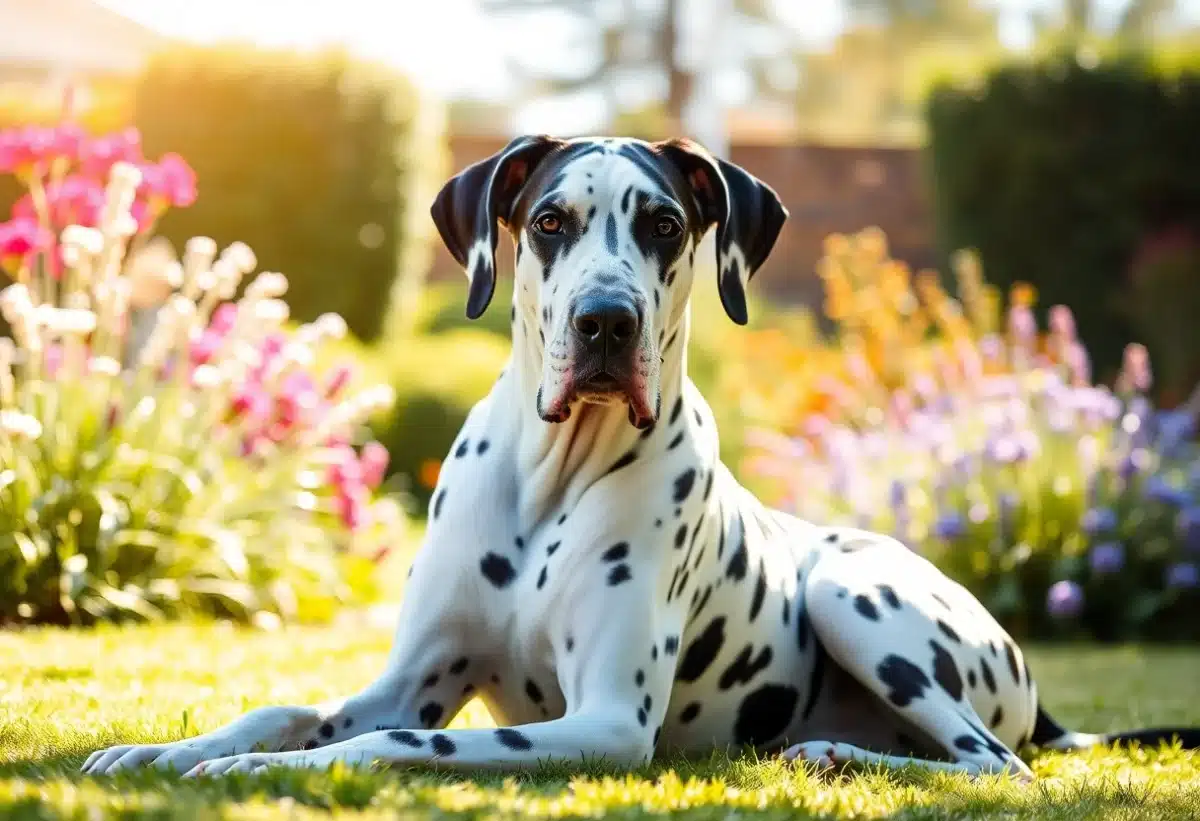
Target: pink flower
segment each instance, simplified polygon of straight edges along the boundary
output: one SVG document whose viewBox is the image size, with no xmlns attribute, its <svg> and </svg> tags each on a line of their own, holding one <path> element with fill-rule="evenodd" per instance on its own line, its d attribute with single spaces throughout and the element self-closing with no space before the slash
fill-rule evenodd
<svg viewBox="0 0 1200 821">
<path fill-rule="evenodd" d="M 371 489 L 376 488 L 382 483 L 390 457 L 388 450 L 377 441 L 372 441 L 363 446 L 359 463 L 364 484 Z"/>
<path fill-rule="evenodd" d="M 180 207 L 187 207 L 193 204 L 197 196 L 196 173 L 179 154 L 169 153 L 163 156 L 158 163 L 145 163 L 141 165 L 142 177 L 139 194 L 145 197 L 152 211 L 159 214 L 169 206 Z"/>
<path fill-rule="evenodd" d="M 214 310 L 212 317 L 210 321 L 209 328 L 213 333 L 223 336 L 229 333 L 233 328 L 237 318 L 237 307 L 236 303 L 227 302 L 220 305 Z"/>
<path fill-rule="evenodd" d="M 78 161 L 87 138 L 83 129 L 78 124 L 67 122 L 59 125 L 52 130 L 52 152 L 55 159 L 64 159 L 74 163 Z"/>
<path fill-rule="evenodd" d="M 82 172 L 91 177 L 106 181 L 113 165 L 119 162 L 138 164 L 142 161 L 141 138 L 139 130 L 132 127 L 116 133 L 84 142 L 80 151 L 80 161 Z"/>
<path fill-rule="evenodd" d="M 369 511 L 367 503 L 366 494 L 361 492 L 339 493 L 335 498 L 335 504 L 339 517 L 344 525 L 351 531 L 356 531 L 366 523 Z"/>
<path fill-rule="evenodd" d="M 30 257 L 54 247 L 54 236 L 34 220 L 18 217 L 6 223 L 0 223 L 0 268 L 17 269 L 30 262 Z M 52 254 L 49 261 L 52 269 L 56 267 L 55 262 L 56 254 Z"/>
<path fill-rule="evenodd" d="M 244 388 L 235 394 L 230 405 L 230 417 L 235 418 L 264 419 L 269 414 L 271 407 L 271 398 L 262 391 L 249 388 Z"/>
<path fill-rule="evenodd" d="M 203 365 L 209 363 L 216 353 L 223 341 L 221 336 L 210 330 L 206 330 L 193 340 L 190 347 L 190 359 L 193 366 Z"/>
<path fill-rule="evenodd" d="M 20 176 L 40 176 L 44 174 L 54 156 L 55 146 L 55 133 L 53 129 L 40 126 L 28 126 L 18 129 L 11 129 L 0 133 L 0 173 L 14 173 Z"/>
<path fill-rule="evenodd" d="M 335 367 L 326 383 L 324 391 L 324 396 L 328 399 L 335 399 L 339 396 L 349 383 L 353 376 L 353 369 L 351 365 L 346 362 Z"/>
<path fill-rule="evenodd" d="M 45 349 L 44 356 L 45 371 L 48 378 L 55 379 L 64 359 L 64 351 L 62 345 L 58 343 L 49 343 Z"/>
</svg>

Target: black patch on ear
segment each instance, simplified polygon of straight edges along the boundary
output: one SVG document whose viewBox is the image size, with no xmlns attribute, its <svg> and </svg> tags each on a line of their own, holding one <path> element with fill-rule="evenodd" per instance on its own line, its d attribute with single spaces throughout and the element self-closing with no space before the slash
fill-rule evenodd
<svg viewBox="0 0 1200 821">
<path fill-rule="evenodd" d="M 542 134 L 514 139 L 501 152 L 469 166 L 446 183 L 435 198 L 430 211 L 432 219 L 447 249 L 459 264 L 468 270 L 470 282 L 466 313 L 468 318 L 475 319 L 482 315 L 493 297 L 496 281 L 497 222 L 508 223 L 514 203 L 535 167 L 552 151 L 566 144 Z M 478 243 L 482 243 L 488 252 L 470 259 L 470 250 Z"/>
<path fill-rule="evenodd" d="M 701 225 L 697 226 L 697 240 L 713 223 L 717 225 L 718 286 L 722 304 L 732 320 L 741 326 L 748 322 L 745 292 L 740 265 L 729 253 L 736 246 L 741 252 L 746 268 L 745 275 L 747 282 L 767 259 L 789 214 L 776 192 L 769 186 L 738 166 L 715 157 L 698 144 L 688 139 L 676 139 L 654 144 L 655 148 L 681 172 L 691 189 L 701 216 Z"/>
</svg>

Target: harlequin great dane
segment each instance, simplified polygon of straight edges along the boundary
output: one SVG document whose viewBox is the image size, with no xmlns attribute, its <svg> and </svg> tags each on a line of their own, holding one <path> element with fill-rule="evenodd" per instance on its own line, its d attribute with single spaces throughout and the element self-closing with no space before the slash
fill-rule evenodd
<svg viewBox="0 0 1200 821">
<path fill-rule="evenodd" d="M 1033 777 L 1014 751 L 1029 743 L 1069 749 L 1120 739 L 1157 740 L 1175 731 L 1153 730 L 1109 736 L 1067 732 L 1039 709 L 1036 685 L 1014 641 L 967 591 L 892 538 L 860 530 L 817 526 L 766 507 L 740 486 L 718 457 L 718 435 L 710 409 L 685 371 L 693 272 L 714 269 L 723 308 L 737 324 L 747 323 L 746 284 L 773 246 L 788 214 L 771 187 L 687 141 L 521 137 L 447 182 L 433 203 L 432 218 L 446 246 L 469 275 L 468 317 L 478 318 L 491 301 L 497 280 L 494 255 L 501 226 L 516 242 L 512 356 L 490 393 L 473 408 L 445 460 L 429 509 L 426 539 L 413 564 L 390 657 L 381 677 L 356 696 L 317 706 L 258 708 L 229 725 L 178 743 L 113 747 L 88 757 L 84 771 L 101 774 L 146 765 L 212 775 L 282 766 L 440 763 L 455 768 L 510 768 L 553 760 L 642 766 L 658 752 L 752 747 L 822 764 L 857 762 Z M 444 729 L 462 705 L 477 694 L 502 729 Z M 702 237 L 715 228 L 715 254 L 697 255 Z M 1187 745 L 1200 744 L 1200 732 L 1183 731 Z"/>
</svg>

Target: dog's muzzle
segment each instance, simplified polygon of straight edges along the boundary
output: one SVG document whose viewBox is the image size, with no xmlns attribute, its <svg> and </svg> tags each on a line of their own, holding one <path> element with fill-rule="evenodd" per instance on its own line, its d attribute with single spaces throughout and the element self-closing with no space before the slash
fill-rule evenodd
<svg viewBox="0 0 1200 821">
<path fill-rule="evenodd" d="M 576 300 L 569 313 L 568 328 L 571 364 L 556 396 L 552 397 L 543 416 L 547 421 L 564 421 L 570 414 L 569 403 L 578 400 L 594 404 L 608 405 L 620 402 L 628 403 L 630 422 L 641 429 L 654 421 L 655 412 L 647 393 L 647 376 L 640 351 L 642 347 L 643 315 L 632 295 L 607 290 L 584 294 Z"/>
</svg>

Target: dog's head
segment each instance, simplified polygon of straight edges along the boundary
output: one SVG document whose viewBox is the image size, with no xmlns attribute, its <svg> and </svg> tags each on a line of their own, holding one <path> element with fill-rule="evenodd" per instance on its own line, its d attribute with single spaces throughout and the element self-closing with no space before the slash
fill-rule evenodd
<svg viewBox="0 0 1200 821">
<path fill-rule="evenodd" d="M 467 317 L 478 318 L 490 303 L 495 288 L 498 224 L 510 233 L 516 245 L 514 320 L 525 328 L 542 370 L 537 406 L 539 415 L 550 423 L 567 419 L 575 402 L 628 404 L 630 421 L 640 428 L 654 423 L 661 409 L 659 379 L 665 344 L 684 315 L 696 266 L 715 261 L 720 298 L 727 314 L 740 325 L 747 322 L 745 284 L 769 255 L 788 213 L 773 190 L 741 168 L 714 157 L 690 140 L 673 140 L 654 143 L 623 139 L 555 139 L 543 135 L 514 139 L 504 150 L 465 169 L 443 186 L 431 209 L 433 220 L 445 244 L 470 277 Z M 716 260 L 697 260 L 696 247 L 714 225 L 716 229 Z"/>
</svg>

